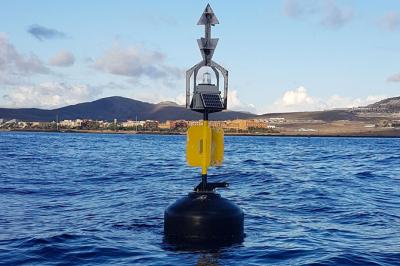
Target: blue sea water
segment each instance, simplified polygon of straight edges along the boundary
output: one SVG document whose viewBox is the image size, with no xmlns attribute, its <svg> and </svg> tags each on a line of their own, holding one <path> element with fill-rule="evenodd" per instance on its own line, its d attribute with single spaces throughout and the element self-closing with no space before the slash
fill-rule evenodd
<svg viewBox="0 0 400 266">
<path fill-rule="evenodd" d="M 225 161 L 223 166 L 210 171 L 210 181 L 229 181 L 230 188 L 219 192 L 239 205 L 245 212 L 245 239 L 243 243 L 214 250 L 177 250 L 163 242 L 163 211 L 170 204 L 190 191 L 199 181 L 199 170 L 186 167 L 184 148 L 185 136 L 129 135 L 1 132 L 0 137 L 0 264 L 7 265 L 31 264 L 36 265 L 267 265 L 400 265 L 400 139 L 368 138 L 225 137 Z"/>
</svg>

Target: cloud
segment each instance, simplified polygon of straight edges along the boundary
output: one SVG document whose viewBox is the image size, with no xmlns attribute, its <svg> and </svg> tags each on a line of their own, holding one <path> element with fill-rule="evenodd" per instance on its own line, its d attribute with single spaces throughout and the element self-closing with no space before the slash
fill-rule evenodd
<svg viewBox="0 0 400 266">
<path fill-rule="evenodd" d="M 62 50 L 56 54 L 49 60 L 49 64 L 54 66 L 65 67 L 73 65 L 75 61 L 73 54 L 68 51 L 64 50 Z"/>
<path fill-rule="evenodd" d="M 35 25 L 31 25 L 28 29 L 27 32 L 40 41 L 51 39 L 59 39 L 66 38 L 66 34 L 60 31 L 42 26 L 37 24 L 33 24 Z"/>
<path fill-rule="evenodd" d="M 312 98 L 308 96 L 307 91 L 303 86 L 300 87 L 292 91 L 289 91 L 285 92 L 281 100 L 282 105 L 285 106 L 291 106 L 303 104 L 313 104 L 313 102 L 314 102 Z"/>
<path fill-rule="evenodd" d="M 313 0 L 306 1 L 294 0 L 285 0 L 283 7 L 284 14 L 289 17 L 300 20 L 306 20 L 317 21 L 317 23 L 327 28 L 333 29 L 342 27 L 350 21 L 353 17 L 353 10 L 350 8 L 339 6 L 335 0 L 319 0 L 321 1 Z"/>
<path fill-rule="evenodd" d="M 13 89 L 7 94 L 2 97 L 6 101 L 6 106 L 16 108 L 27 107 L 54 108 L 79 103 L 93 99 L 100 95 L 102 89 L 85 85 L 69 85 L 64 83 L 48 82 L 37 85 L 29 86 L 19 86 Z"/>
<path fill-rule="evenodd" d="M 28 55 L 24 55 L 19 53 L 13 45 L 11 44 L 6 36 L 0 33 L 0 83 L 7 84 L 14 83 L 18 80 L 27 76 L 35 74 L 45 74 L 50 72 L 49 70 L 43 63 L 36 55 L 32 53 Z"/>
<path fill-rule="evenodd" d="M 145 77 L 152 79 L 181 78 L 183 72 L 179 69 L 165 64 L 165 55 L 159 52 L 147 50 L 136 46 L 128 47 L 122 47 L 118 45 L 114 45 L 114 47 L 107 51 L 99 58 L 95 60 L 94 68 L 112 74 L 136 78 Z"/>
<path fill-rule="evenodd" d="M 244 111 L 249 112 L 256 113 L 256 110 L 254 105 L 252 104 L 247 104 L 245 103 L 241 100 L 240 99 L 238 95 L 238 91 L 236 90 L 230 90 L 228 93 L 228 110 L 239 111 Z"/>
<path fill-rule="evenodd" d="M 348 108 L 364 106 L 381 100 L 387 98 L 387 96 L 383 95 L 371 95 L 364 97 L 359 98 L 355 98 L 343 97 L 338 95 L 334 95 L 332 96 L 331 96 L 327 99 L 323 100 L 319 100 L 321 108 L 320 110 L 332 109 L 339 108 Z"/>
<path fill-rule="evenodd" d="M 351 20 L 353 16 L 353 12 L 351 9 L 340 7 L 337 5 L 335 1 L 331 0 L 329 1 L 325 1 L 324 12 L 322 13 L 324 13 L 320 21 L 321 24 L 329 28 L 338 28 L 343 26 Z"/>
<path fill-rule="evenodd" d="M 180 94 L 176 97 L 175 98 L 175 102 L 180 105 L 186 105 L 186 94 L 182 94 L 184 93 Z"/>
<path fill-rule="evenodd" d="M 391 31 L 395 31 L 399 29 L 400 27 L 400 15 L 398 12 L 392 11 L 388 11 L 380 20 L 380 25 L 386 30 Z"/>
<path fill-rule="evenodd" d="M 400 82 L 400 73 L 396 73 L 398 74 L 395 74 L 387 78 L 387 82 Z"/>
<path fill-rule="evenodd" d="M 168 92 L 161 90 L 154 91 L 150 90 L 141 90 L 129 95 L 133 98 L 145 102 L 156 103 L 168 101 L 174 102 L 180 105 L 186 105 L 186 93 L 181 93 L 176 95 L 171 92 L 171 95 L 168 95 Z M 256 113 L 256 109 L 255 109 L 254 105 L 245 103 L 239 99 L 237 90 L 231 90 L 228 94 L 228 110 L 239 111 L 244 111 L 249 112 Z"/>
<path fill-rule="evenodd" d="M 310 108 L 315 110 L 315 105 L 316 103 L 314 99 L 308 95 L 306 88 L 302 86 L 299 87 L 293 90 L 286 91 L 281 98 L 274 102 L 273 106 L 271 110 L 271 111 L 275 112 L 288 111 L 293 111 L 306 110 Z"/>
<path fill-rule="evenodd" d="M 176 95 L 165 93 L 164 91 L 160 90 L 155 91 L 149 90 L 141 90 L 130 94 L 129 97 L 137 100 L 145 102 L 154 103 L 166 102 L 168 101 L 176 103 L 179 105 L 185 105 L 186 103 L 186 98 L 185 94 L 180 94 Z"/>
<path fill-rule="evenodd" d="M 309 111 L 317 111 L 333 109 L 340 108 L 349 108 L 367 105 L 386 98 L 386 96 L 382 95 L 374 95 L 368 96 L 364 98 L 352 98 L 335 95 L 329 97 L 324 99 L 315 97 L 309 95 L 306 88 L 301 86 L 293 90 L 286 91 L 281 98 L 275 101 L 272 105 L 264 109 L 262 113 L 290 112 Z"/>
<path fill-rule="evenodd" d="M 316 7 L 316 2 L 312 0 L 307 1 L 291 0 L 285 0 L 283 6 L 283 10 L 285 15 L 289 17 L 296 18 L 300 18 L 306 15 L 315 14 L 313 13 L 317 12 Z"/>
</svg>

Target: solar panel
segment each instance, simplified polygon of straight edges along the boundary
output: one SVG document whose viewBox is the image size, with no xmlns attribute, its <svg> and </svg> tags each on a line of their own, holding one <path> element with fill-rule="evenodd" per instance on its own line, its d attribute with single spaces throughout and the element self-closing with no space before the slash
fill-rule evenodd
<svg viewBox="0 0 400 266">
<path fill-rule="evenodd" d="M 223 104 L 221 98 L 219 94 L 204 94 L 202 93 L 201 95 L 204 107 L 207 108 L 223 109 Z"/>
</svg>

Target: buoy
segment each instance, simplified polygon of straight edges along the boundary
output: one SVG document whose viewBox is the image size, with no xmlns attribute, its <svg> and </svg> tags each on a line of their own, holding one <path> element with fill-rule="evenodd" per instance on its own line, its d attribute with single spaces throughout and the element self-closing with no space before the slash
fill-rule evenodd
<svg viewBox="0 0 400 266">
<path fill-rule="evenodd" d="M 213 61 L 212 58 L 218 39 L 211 38 L 211 27 L 219 23 L 210 5 L 208 3 L 197 25 L 205 25 L 205 37 L 197 40 L 203 58 L 201 62 L 195 65 L 186 72 L 186 108 L 203 114 L 202 124 L 190 127 L 187 133 L 186 158 L 189 166 L 201 168 L 201 182 L 191 192 L 168 207 L 164 214 L 164 234 L 167 241 L 175 243 L 235 243 L 243 241 L 244 235 L 244 213 L 237 205 L 214 191 L 218 188 L 228 188 L 228 182 L 208 182 L 207 170 L 211 166 L 219 166 L 223 163 L 224 145 L 224 134 L 221 128 L 210 127 L 208 120 L 209 114 L 227 109 L 228 81 L 228 71 L 220 65 Z M 205 71 L 202 83 L 197 84 L 197 77 L 199 70 L 204 67 L 208 67 L 213 71 L 216 79 L 216 84 L 212 84 L 211 73 Z M 222 95 L 219 88 L 220 84 L 219 79 L 221 74 L 224 80 Z M 190 84 L 193 76 L 193 91 Z"/>
<path fill-rule="evenodd" d="M 243 211 L 236 205 L 230 201 L 222 197 L 218 193 L 200 192 L 192 192 L 180 199 L 166 209 L 165 214 L 165 233 L 169 240 L 174 242 L 211 243 L 233 243 L 242 241 L 243 237 Z"/>
</svg>

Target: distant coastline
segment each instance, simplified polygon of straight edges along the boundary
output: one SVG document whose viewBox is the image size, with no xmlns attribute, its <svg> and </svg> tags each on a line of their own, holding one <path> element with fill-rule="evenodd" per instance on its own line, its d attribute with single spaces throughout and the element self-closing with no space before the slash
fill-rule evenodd
<svg viewBox="0 0 400 266">
<path fill-rule="evenodd" d="M 113 134 L 147 134 L 170 135 L 185 135 L 187 128 L 202 124 L 200 115 L 176 104 L 168 103 L 153 104 L 122 97 L 109 97 L 90 102 L 68 106 L 53 110 L 31 109 L 12 109 L 0 108 L 0 130 L 40 132 L 59 132 Z M 222 128 L 227 136 L 282 136 L 305 137 L 400 137 L 400 97 L 393 97 L 362 107 L 309 112 L 274 113 L 259 115 L 236 112 L 224 112 L 213 114 L 209 124 L 212 127 Z"/>
<path fill-rule="evenodd" d="M 274 137 L 344 137 L 387 138 L 400 138 L 400 129 L 388 129 L 377 131 L 378 130 L 371 131 L 357 132 L 335 133 L 334 132 L 326 134 L 315 132 L 301 132 L 295 133 L 291 132 L 267 133 L 263 132 L 257 133 L 245 133 L 225 132 L 225 136 L 257 136 L 261 137 L 265 136 Z M 0 132 L 28 132 L 47 133 L 51 132 L 56 133 L 77 133 L 100 134 L 110 134 L 129 135 L 133 134 L 146 135 L 180 135 L 185 136 L 187 132 L 161 131 L 141 131 L 119 130 L 116 131 L 112 130 L 81 130 L 77 129 L 69 130 L 58 130 L 32 129 L 0 129 Z"/>
</svg>

